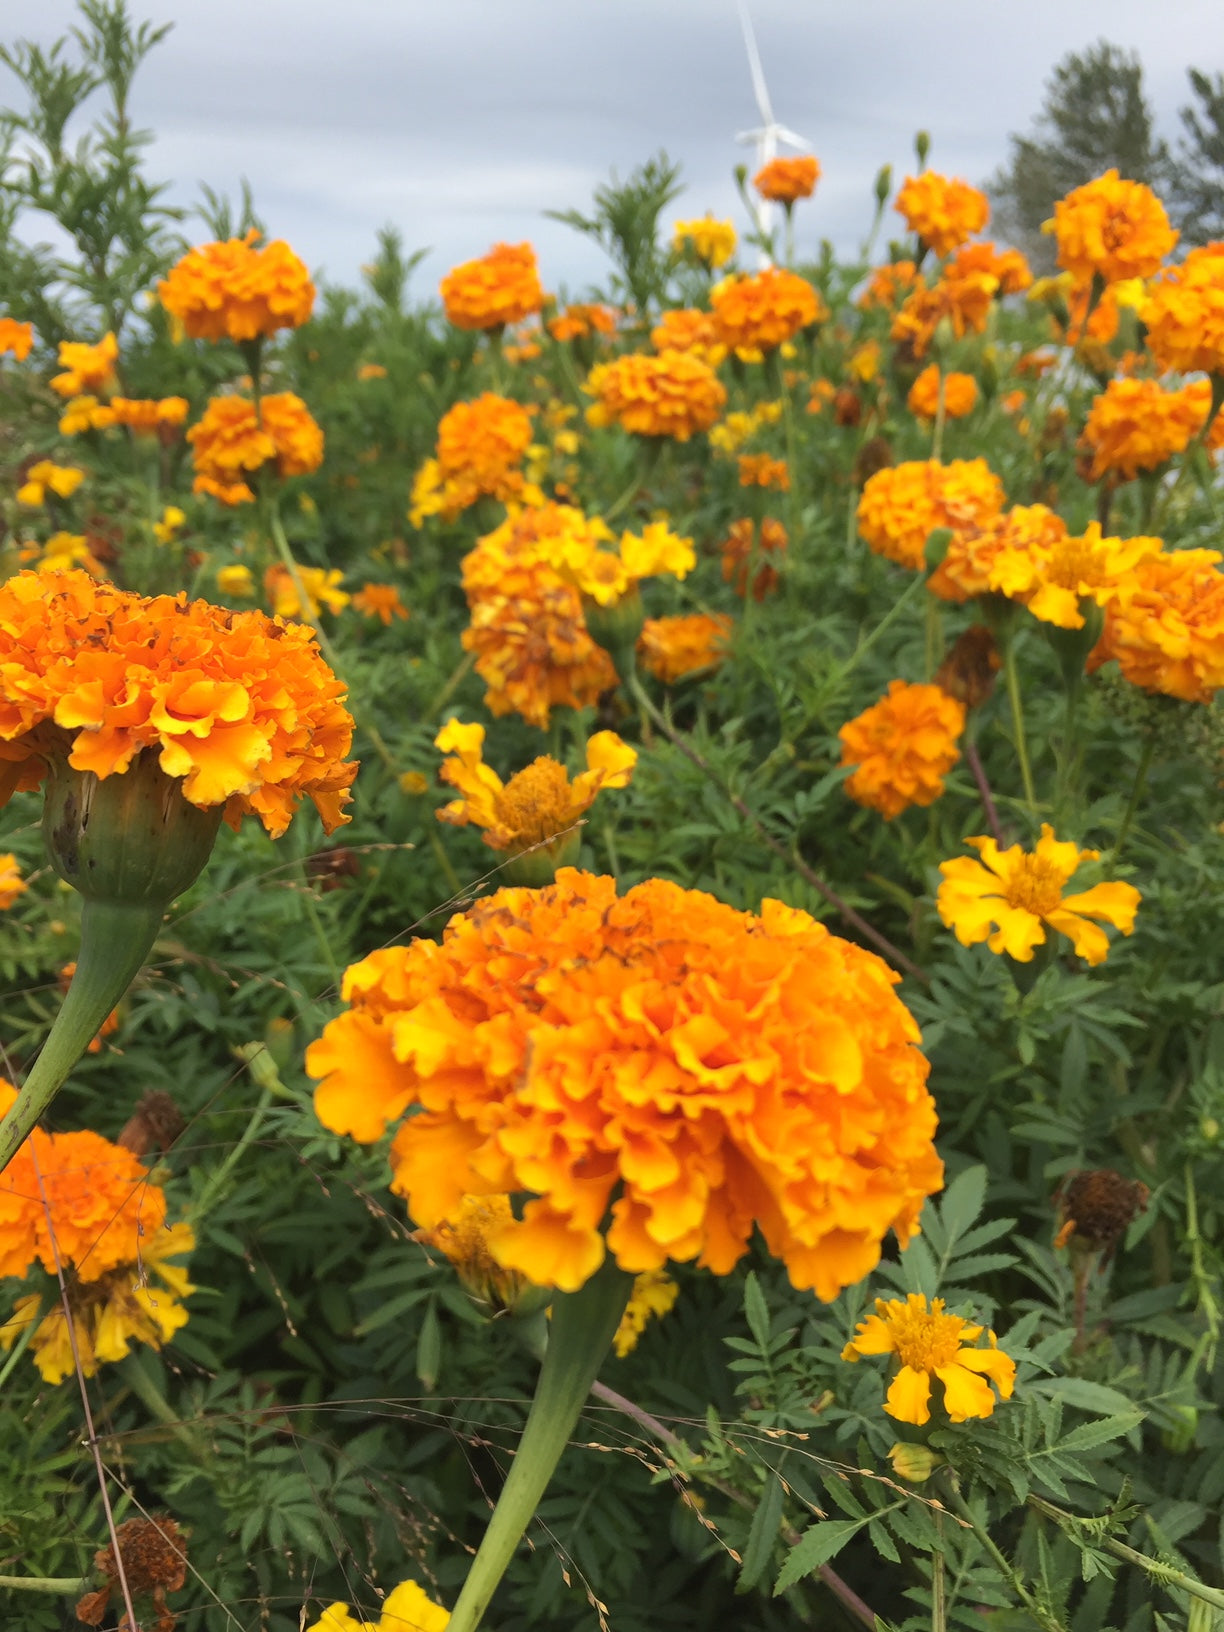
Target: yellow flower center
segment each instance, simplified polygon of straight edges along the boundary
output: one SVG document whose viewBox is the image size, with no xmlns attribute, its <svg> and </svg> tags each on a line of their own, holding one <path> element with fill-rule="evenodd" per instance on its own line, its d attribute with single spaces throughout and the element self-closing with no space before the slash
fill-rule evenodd
<svg viewBox="0 0 1224 1632">
<path fill-rule="evenodd" d="M 572 824 L 572 792 L 567 772 L 561 764 L 547 756 L 541 756 L 515 775 L 496 796 L 494 802 L 497 821 L 513 832 L 515 845 L 527 848 L 550 839 Z"/>
<path fill-rule="evenodd" d="M 1046 580 L 1060 587 L 1076 590 L 1080 584 L 1101 585 L 1107 581 L 1107 562 L 1103 560 L 1099 551 L 1087 538 L 1069 536 L 1058 540 L 1051 550 L 1045 574 Z"/>
<path fill-rule="evenodd" d="M 1063 874 L 1051 861 L 1039 855 L 1024 855 L 1019 858 L 1004 885 L 1004 893 L 1009 905 L 1013 908 L 1031 913 L 1040 918 L 1045 918 L 1059 907 L 1062 897 Z"/>
<path fill-rule="evenodd" d="M 908 1305 L 900 1309 L 895 1305 L 890 1309 L 888 1320 L 897 1354 L 903 1364 L 917 1371 L 929 1372 L 953 1364 L 962 1346 L 961 1338 L 966 1329 L 965 1324 L 958 1316 L 942 1313 L 942 1300 L 936 1299 L 930 1312 Z"/>
</svg>

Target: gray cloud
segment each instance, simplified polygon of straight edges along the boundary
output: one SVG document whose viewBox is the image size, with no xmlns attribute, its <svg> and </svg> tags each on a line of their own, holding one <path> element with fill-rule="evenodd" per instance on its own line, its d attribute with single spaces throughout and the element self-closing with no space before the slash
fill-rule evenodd
<svg viewBox="0 0 1224 1632">
<path fill-rule="evenodd" d="M 234 195 L 246 175 L 268 226 L 334 280 L 351 283 L 384 221 L 398 224 L 409 247 L 432 246 L 418 283 L 423 292 L 454 262 L 481 253 L 496 239 L 533 239 L 547 284 L 575 289 L 605 272 L 599 253 L 541 212 L 587 203 L 596 184 L 662 148 L 682 163 L 687 189 L 675 212 L 741 215 L 730 171 L 751 156 L 733 137 L 758 122 L 733 0 L 245 0 L 133 0 L 136 13 L 176 25 L 138 79 L 133 115 L 156 134 L 149 168 L 172 182 L 172 201 L 192 205 L 199 181 Z M 979 182 L 1005 157 L 1007 133 L 1028 128 L 1050 68 L 1061 55 L 1103 37 L 1140 53 L 1161 125 L 1172 134 L 1189 62 L 1212 71 L 1220 64 L 1191 55 L 1203 41 L 1219 42 L 1219 1 L 1030 0 L 1022 7 L 949 0 L 752 0 L 752 10 L 776 116 L 809 139 L 825 170 L 816 198 L 798 217 L 800 251 L 827 235 L 841 250 L 853 249 L 870 222 L 872 178 L 884 161 L 905 173 L 916 128 L 931 130 L 934 166 Z M 48 42 L 75 20 L 70 0 L 5 0 L 5 34 Z M 12 80 L 0 69 L 0 96 L 11 99 Z"/>
</svg>

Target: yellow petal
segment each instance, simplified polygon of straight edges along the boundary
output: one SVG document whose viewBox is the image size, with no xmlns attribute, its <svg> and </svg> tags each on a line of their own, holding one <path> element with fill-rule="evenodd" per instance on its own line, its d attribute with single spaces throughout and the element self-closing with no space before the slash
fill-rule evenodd
<svg viewBox="0 0 1224 1632">
<path fill-rule="evenodd" d="M 888 1391 L 884 1410 L 896 1419 L 920 1426 L 929 1421 L 930 1378 L 927 1373 L 904 1365 L 893 1381 Z"/>
<path fill-rule="evenodd" d="M 994 1392 L 983 1378 L 960 1363 L 935 1368 L 936 1375 L 944 1385 L 946 1410 L 952 1422 L 962 1422 L 971 1417 L 987 1417 L 992 1414 L 996 1404 Z M 984 1356 L 987 1351 L 974 1351 Z"/>
</svg>

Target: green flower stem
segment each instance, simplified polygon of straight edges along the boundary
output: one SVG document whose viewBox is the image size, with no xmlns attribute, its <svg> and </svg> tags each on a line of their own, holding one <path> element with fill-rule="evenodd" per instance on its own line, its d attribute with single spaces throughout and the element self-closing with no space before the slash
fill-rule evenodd
<svg viewBox="0 0 1224 1632">
<path fill-rule="evenodd" d="M 0 1589 L 6 1589 L 56 1595 L 70 1595 L 83 1593 L 94 1585 L 93 1576 L 55 1578 L 0 1575 Z"/>
<path fill-rule="evenodd" d="M 242 1135 L 220 1164 L 210 1175 L 198 1198 L 188 1209 L 186 1221 L 194 1225 L 198 1221 L 207 1220 L 216 1202 L 224 1193 L 231 1173 L 260 1132 L 273 1096 L 273 1088 L 265 1085 L 253 1112 L 249 1115 Z M 267 1053 L 263 1043 L 243 1046 Z M 282 1086 L 282 1097 L 289 1097 Z"/>
<path fill-rule="evenodd" d="M 1015 660 L 1015 641 L 1009 637 L 1003 643 L 1004 667 L 1008 694 L 1012 716 L 1016 750 L 1026 802 L 1032 815 L 1036 815 L 1036 799 L 1028 754 L 1022 702 L 1020 693 L 1018 672 Z"/>
<path fill-rule="evenodd" d="M 37 1307 L 33 1310 L 20 1334 L 14 1342 L 0 1370 L 0 1389 L 5 1384 L 28 1346 L 44 1314 L 43 1301 L 40 1297 Z"/>
<path fill-rule="evenodd" d="M 135 905 L 85 900 L 82 907 L 81 940 L 76 973 L 49 1035 L 13 1106 L 0 1124 L 0 1172 L 4 1169 L 45 1111 L 83 1053 L 146 960 L 160 930 L 164 913 L 164 903 Z"/>
<path fill-rule="evenodd" d="M 475 1632 L 560 1460 L 627 1304 L 634 1279 L 609 1260 L 578 1292 L 558 1295 L 554 1302 L 547 1349 L 523 1436 L 487 1529 L 450 1619 L 448 1632 Z"/>
<path fill-rule="evenodd" d="M 925 587 L 925 576 L 918 572 L 901 594 L 897 597 L 884 617 L 868 635 L 860 640 L 852 654 L 840 670 L 839 679 L 845 679 L 854 669 L 879 638 Z"/>
<path fill-rule="evenodd" d="M 1099 1546 L 1114 1556 L 1143 1570 L 1151 1580 L 1181 1591 L 1215 1608 L 1224 1608 L 1224 1591 L 1205 1585 L 1174 1566 L 1153 1558 L 1110 1537 L 1099 1533 L 1097 1521 L 1082 1519 L 1061 1509 L 1037 1495 L 1029 1495 L 1027 1504 L 1039 1513 L 1051 1519 L 1070 1535 L 1078 1531 L 1085 1533 L 1095 1546 Z"/>
<path fill-rule="evenodd" d="M 1052 1614 L 1043 1609 L 1026 1587 L 1021 1577 L 995 1543 L 963 1498 L 954 1490 L 951 1494 L 951 1506 L 972 1531 L 1000 1575 L 1010 1586 L 1038 1626 L 1045 1632 L 1067 1632 L 1063 1623 Z"/>
<path fill-rule="evenodd" d="M 1146 782 L 1156 745 L 1155 735 L 1150 733 L 1143 747 L 1126 807 L 1113 845 L 1108 856 L 1107 867 L 1111 867 L 1116 861 L 1131 828 Z"/>
</svg>

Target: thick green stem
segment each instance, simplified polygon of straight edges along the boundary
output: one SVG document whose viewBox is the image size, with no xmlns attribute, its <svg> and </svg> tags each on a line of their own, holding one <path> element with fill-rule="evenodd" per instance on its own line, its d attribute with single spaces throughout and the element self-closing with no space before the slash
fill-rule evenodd
<svg viewBox="0 0 1224 1632">
<path fill-rule="evenodd" d="M 553 1306 L 547 1350 L 523 1436 L 489 1524 L 450 1619 L 448 1632 L 475 1632 L 499 1582 L 531 1520 L 567 1444 L 624 1311 L 633 1279 L 610 1261 L 576 1293 L 558 1294 Z"/>
<path fill-rule="evenodd" d="M 1037 812 L 1034 787 L 1027 748 L 1023 708 L 1015 659 L 1014 639 L 1008 638 L 1004 644 L 1004 664 L 1008 696 L 1012 715 L 1016 754 L 1020 769 L 1026 802 L 1032 815 Z"/>
<path fill-rule="evenodd" d="M 1144 744 L 1126 807 L 1113 845 L 1108 858 L 1107 866 L 1112 866 L 1116 861 L 1131 828 L 1144 789 L 1156 746 L 1155 734 L 1150 734 Z"/>
<path fill-rule="evenodd" d="M 0 1172 L 23 1143 L 144 963 L 161 928 L 164 903 L 134 905 L 86 900 L 83 904 L 80 948 L 73 980 L 48 1037 L 13 1106 L 0 1124 Z"/>
<path fill-rule="evenodd" d="M 93 1576 L 52 1578 L 0 1575 L 0 1590 L 14 1590 L 56 1595 L 72 1595 L 84 1593 L 93 1585 Z"/>
</svg>

